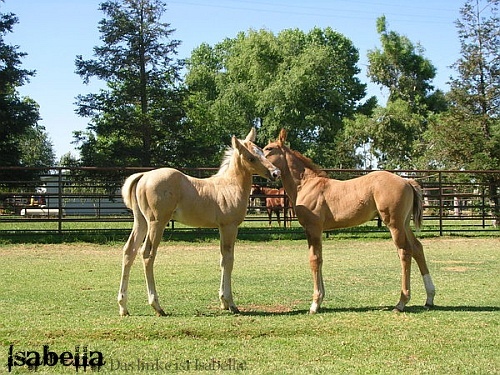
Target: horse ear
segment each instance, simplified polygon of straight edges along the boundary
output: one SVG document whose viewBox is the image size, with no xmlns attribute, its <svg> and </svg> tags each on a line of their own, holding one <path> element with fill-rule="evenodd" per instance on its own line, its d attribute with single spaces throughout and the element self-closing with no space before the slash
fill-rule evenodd
<svg viewBox="0 0 500 375">
<path fill-rule="evenodd" d="M 287 131 L 283 128 L 282 128 L 279 134 L 278 141 L 282 144 L 284 144 L 286 141 L 287 135 Z"/>
<path fill-rule="evenodd" d="M 233 134 L 232 139 L 232 147 L 240 152 L 241 152 L 242 148 L 245 148 L 237 138 Z"/>
<path fill-rule="evenodd" d="M 248 141 L 255 142 L 256 136 L 256 131 L 255 127 L 252 127 L 250 131 L 246 137 L 244 141 Z"/>
</svg>

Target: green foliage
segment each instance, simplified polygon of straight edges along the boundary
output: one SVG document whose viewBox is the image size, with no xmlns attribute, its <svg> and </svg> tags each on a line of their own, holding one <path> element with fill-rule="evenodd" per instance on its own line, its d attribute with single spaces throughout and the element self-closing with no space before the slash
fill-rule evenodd
<svg viewBox="0 0 500 375">
<path fill-rule="evenodd" d="M 423 135 L 428 125 L 428 117 L 433 113 L 444 111 L 447 107 L 447 103 L 441 91 L 430 92 L 433 88 L 431 82 L 436 73 L 436 69 L 429 60 L 423 56 L 424 49 L 420 45 L 415 46 L 407 37 L 401 35 L 394 31 L 388 31 L 385 15 L 377 19 L 377 31 L 380 35 L 381 49 L 376 48 L 368 53 L 369 64 L 368 69 L 368 75 L 374 83 L 380 84 L 389 90 L 389 97 L 386 107 L 378 107 L 372 113 L 368 112 L 357 115 L 352 119 L 345 120 L 345 143 L 358 150 L 358 157 L 362 166 L 370 168 L 374 167 L 394 169 L 399 168 L 416 168 L 420 163 L 420 159 L 425 149 L 425 142 Z"/>
<path fill-rule="evenodd" d="M 53 149 L 52 143 L 47 134 L 42 126 L 36 125 L 34 127 L 30 127 L 22 136 L 19 140 L 19 146 L 22 151 L 22 155 L 21 164 L 32 167 L 47 167 L 55 165 L 55 155 Z"/>
<path fill-rule="evenodd" d="M 369 64 L 368 69 L 368 76 L 374 82 L 388 88 L 390 93 L 389 102 L 399 99 L 404 100 L 411 104 L 413 112 L 418 112 L 421 103 L 427 95 L 433 88 L 430 83 L 436 74 L 436 69 L 428 59 L 424 58 L 423 54 L 424 50 L 420 45 L 415 46 L 408 38 L 393 31 L 387 31 L 386 18 L 383 16 L 377 19 L 377 32 L 379 33 L 382 46 L 382 50 L 376 48 L 368 53 Z"/>
<path fill-rule="evenodd" d="M 423 141 L 422 135 L 426 124 L 426 119 L 421 115 L 413 113 L 409 103 L 401 99 L 388 102 L 386 107 L 376 107 L 371 116 L 359 115 L 352 120 L 346 121 L 345 136 L 351 147 L 363 147 L 368 148 L 369 152 L 376 159 L 378 168 L 391 169 L 402 169 L 415 167 L 415 160 L 422 151 L 419 147 Z M 364 167 L 371 168 L 375 166 L 371 164 Z"/>
<path fill-rule="evenodd" d="M 296 29 L 284 30 L 276 35 L 266 30 L 253 30 L 238 34 L 236 38 L 226 40 L 212 47 L 204 44 L 194 50 L 187 64 L 186 84 L 189 90 L 187 116 L 195 125 L 210 124 L 215 137 L 226 137 L 231 133 L 241 134 L 253 124 L 259 125 L 258 140 L 263 143 L 276 136 L 281 127 L 289 128 L 291 146 L 313 158 L 324 167 L 340 166 L 346 159 L 352 165 L 351 155 L 339 152 L 341 134 L 343 126 L 342 119 L 353 115 L 362 108 L 361 101 L 365 95 L 365 87 L 356 76 L 359 72 L 357 66 L 358 52 L 347 38 L 329 28 L 323 29 L 316 28 L 307 33 Z"/>
<path fill-rule="evenodd" d="M 21 59 L 27 54 L 18 51 L 19 47 L 6 44 L 3 36 L 13 31 L 14 24 L 18 23 L 18 19 L 13 13 L 5 14 L 0 12 L 0 166 L 49 166 L 54 164 L 54 157 L 52 145 L 42 127 L 37 124 L 40 119 L 38 104 L 33 100 L 27 97 L 21 97 L 16 89 L 29 82 L 29 78 L 34 76 L 35 72 L 21 68 Z M 11 174 L 10 179 L 16 179 Z"/>
<path fill-rule="evenodd" d="M 500 64 L 497 53 L 500 49 L 498 6 L 498 0 L 476 2 L 468 0 L 461 10 L 461 19 L 457 21 L 457 25 L 461 46 L 461 56 L 454 65 L 459 75 L 451 80 L 451 89 L 447 96 L 450 103 L 449 110 L 437 119 L 429 130 L 427 137 L 432 143 L 434 155 L 428 155 L 428 161 L 437 160 L 438 164 L 448 168 L 477 169 L 498 169 L 500 162 Z"/>
<path fill-rule="evenodd" d="M 489 139 L 483 136 L 483 126 L 484 122 L 477 117 L 468 115 L 460 111 L 454 110 L 449 111 L 433 117 L 430 120 L 428 129 L 424 136 L 426 140 L 427 148 L 424 157 L 430 167 L 436 168 L 455 169 L 486 170 L 497 170 L 500 164 L 498 157 L 492 157 L 491 153 L 495 148 L 498 150 L 500 138 L 498 133 L 493 139 Z M 498 122 L 494 128 L 499 128 Z M 496 121 L 491 119 L 492 124 Z"/>
<path fill-rule="evenodd" d="M 106 88 L 97 93 L 77 96 L 78 115 L 91 118 L 86 132 L 75 132 L 76 141 L 79 145 L 83 164 L 98 166 L 123 165 L 135 166 L 164 165 L 176 161 L 178 148 L 176 134 L 182 131 L 184 114 L 181 106 L 183 91 L 179 83 L 181 63 L 172 58 L 180 41 L 169 39 L 173 31 L 169 24 L 160 22 L 161 17 L 165 11 L 165 5 L 159 0 L 122 0 L 103 2 L 100 8 L 106 16 L 99 24 L 103 45 L 94 48 L 94 60 L 84 60 L 81 55 L 76 58 L 76 70 L 86 83 L 93 76 L 106 82 Z"/>
</svg>

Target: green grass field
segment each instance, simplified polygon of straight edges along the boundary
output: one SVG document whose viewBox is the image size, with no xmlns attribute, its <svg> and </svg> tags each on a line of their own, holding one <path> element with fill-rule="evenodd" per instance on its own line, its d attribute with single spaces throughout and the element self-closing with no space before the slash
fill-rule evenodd
<svg viewBox="0 0 500 375">
<path fill-rule="evenodd" d="M 42 353 L 45 344 L 55 353 L 75 352 L 75 346 L 102 353 L 106 363 L 99 371 L 106 373 L 163 373 L 327 374 L 500 374 L 500 293 L 500 238 L 427 238 L 422 240 L 437 289 L 436 308 L 430 311 L 424 309 L 425 292 L 415 264 L 412 273 L 412 299 L 405 313 L 393 313 L 392 308 L 399 298 L 400 264 L 391 241 L 383 239 L 360 240 L 338 239 L 333 236 L 324 241 L 324 272 L 327 295 L 321 313 L 314 315 L 307 314 L 312 293 L 312 283 L 307 260 L 307 246 L 305 240 L 276 240 L 265 242 L 238 241 L 233 281 L 235 301 L 243 313 L 234 315 L 218 309 L 219 270 L 218 241 L 190 242 L 162 242 L 156 264 L 156 278 L 162 306 L 170 316 L 159 318 L 147 303 L 141 262 L 134 263 L 129 291 L 130 317 L 119 318 L 116 300 L 121 268 L 121 243 L 103 245 L 84 243 L 58 244 L 11 244 L 0 246 L 0 373 L 6 372 L 10 345 L 14 351 L 35 351 Z M 75 367 L 59 365 L 38 367 L 38 373 L 75 373 Z M 13 366 L 12 373 L 30 373 L 29 367 Z"/>
</svg>

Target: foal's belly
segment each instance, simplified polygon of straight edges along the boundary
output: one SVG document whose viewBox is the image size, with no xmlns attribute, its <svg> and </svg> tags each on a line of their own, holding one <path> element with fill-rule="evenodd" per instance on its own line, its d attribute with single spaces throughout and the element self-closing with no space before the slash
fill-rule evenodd
<svg viewBox="0 0 500 375">
<path fill-rule="evenodd" d="M 208 212 L 201 212 L 185 211 L 181 209 L 176 209 L 173 215 L 173 219 L 181 223 L 192 227 L 203 228 L 216 228 L 219 226 L 216 222 L 215 217 Z"/>
<path fill-rule="evenodd" d="M 332 229 L 337 229 L 353 227 L 361 225 L 373 219 L 377 214 L 373 214 L 371 215 L 362 217 L 342 218 L 337 220 L 333 220 L 325 221 L 323 229 L 325 230 Z"/>
<path fill-rule="evenodd" d="M 349 211 L 340 213 L 332 213 L 326 217 L 323 225 L 324 229 L 336 229 L 352 227 L 358 226 L 363 224 L 371 220 L 376 217 L 377 213 L 375 208 L 368 207 L 364 207 L 364 209 L 356 210 Z"/>
<path fill-rule="evenodd" d="M 239 225 L 243 221 L 246 211 L 236 210 L 230 210 L 226 212 L 222 209 L 208 206 L 189 207 L 189 208 L 178 206 L 174 212 L 173 219 L 181 223 L 192 227 L 203 228 L 217 228 L 229 224 L 234 224 Z"/>
</svg>

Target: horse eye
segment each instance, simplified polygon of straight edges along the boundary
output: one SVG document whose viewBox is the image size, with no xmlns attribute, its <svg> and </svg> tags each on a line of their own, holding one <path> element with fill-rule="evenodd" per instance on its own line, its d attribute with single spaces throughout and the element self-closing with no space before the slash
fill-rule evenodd
<svg viewBox="0 0 500 375">
<path fill-rule="evenodd" d="M 254 163 L 256 159 L 254 158 L 256 157 L 249 157 L 248 160 L 249 162 Z"/>
</svg>

